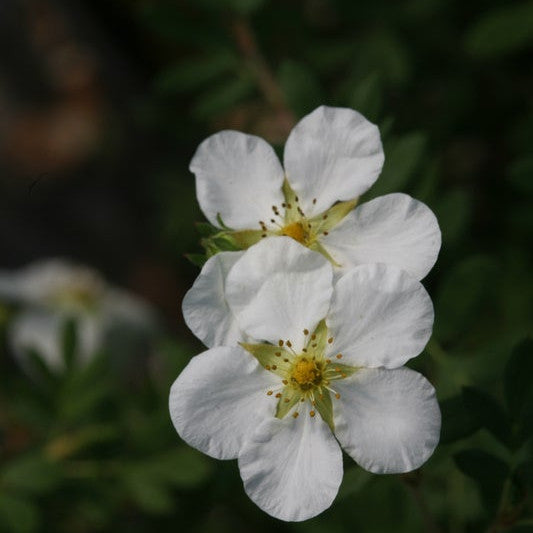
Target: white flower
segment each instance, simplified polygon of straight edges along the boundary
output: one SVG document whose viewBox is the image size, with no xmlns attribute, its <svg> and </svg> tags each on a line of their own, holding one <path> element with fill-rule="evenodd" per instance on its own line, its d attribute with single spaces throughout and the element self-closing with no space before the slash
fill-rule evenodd
<svg viewBox="0 0 533 533">
<path fill-rule="evenodd" d="M 21 308 L 9 325 L 8 340 L 13 352 L 23 367 L 27 367 L 28 350 L 35 350 L 52 370 L 59 371 L 63 367 L 62 350 L 62 331 L 68 318 L 76 319 L 78 338 L 78 356 L 83 361 L 90 359 L 103 344 L 106 335 L 113 326 L 129 325 L 148 330 L 154 326 L 155 320 L 153 312 L 147 304 L 126 291 L 107 285 L 97 272 L 85 266 L 72 264 L 61 259 L 49 259 L 37 262 L 17 271 L 0 272 L 0 299 L 8 303 L 16 304 Z"/>
<path fill-rule="evenodd" d="M 362 467 L 374 473 L 399 473 L 416 469 L 430 457 L 439 439 L 440 413 L 433 388 L 423 376 L 401 365 L 421 352 L 430 336 L 433 322 L 432 302 L 420 282 L 396 267 L 382 264 L 360 265 L 333 283 L 332 265 L 321 255 L 304 248 L 292 239 L 282 237 L 261 242 L 247 250 L 232 266 L 217 297 L 224 299 L 240 328 L 227 337 L 225 346 L 216 346 L 193 358 L 172 386 L 169 403 L 172 420 L 179 435 L 192 446 L 217 459 L 237 459 L 245 490 L 254 502 L 272 516 L 292 522 L 311 518 L 332 505 L 343 475 L 341 446 Z M 213 319 L 200 300 L 190 301 L 184 312 L 189 323 L 204 320 L 206 330 Z M 208 277 L 218 268 L 215 257 L 209 268 Z M 239 342 L 239 330 L 247 336 Z"/>
<path fill-rule="evenodd" d="M 378 128 L 354 110 L 322 106 L 303 118 L 291 132 L 285 146 L 283 168 L 271 146 L 259 137 L 233 131 L 222 131 L 207 138 L 199 147 L 191 162 L 190 169 L 196 176 L 197 195 L 200 206 L 210 223 L 220 228 L 232 244 L 243 250 L 267 236 L 285 235 L 324 255 L 339 269 L 345 270 L 359 264 L 381 262 L 398 266 L 421 280 L 434 265 L 440 248 L 441 236 L 436 217 L 426 205 L 404 194 L 391 194 L 377 198 L 354 209 L 359 196 L 369 189 L 380 173 L 384 159 Z"/>
</svg>

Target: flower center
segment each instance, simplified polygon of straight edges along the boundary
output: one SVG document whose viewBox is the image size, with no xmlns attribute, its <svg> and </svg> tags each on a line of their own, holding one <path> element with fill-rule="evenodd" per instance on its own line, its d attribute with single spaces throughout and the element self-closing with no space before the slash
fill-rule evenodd
<svg viewBox="0 0 533 533">
<path fill-rule="evenodd" d="M 303 356 L 294 363 L 290 376 L 293 383 L 295 383 L 304 391 L 320 385 L 322 381 L 322 372 L 321 365 L 314 360 L 309 360 Z"/>
<path fill-rule="evenodd" d="M 292 238 L 298 242 L 305 245 L 307 242 L 309 237 L 309 233 L 305 230 L 303 224 L 300 222 L 294 222 L 283 227 L 281 231 L 282 235 L 287 236 Z"/>
</svg>

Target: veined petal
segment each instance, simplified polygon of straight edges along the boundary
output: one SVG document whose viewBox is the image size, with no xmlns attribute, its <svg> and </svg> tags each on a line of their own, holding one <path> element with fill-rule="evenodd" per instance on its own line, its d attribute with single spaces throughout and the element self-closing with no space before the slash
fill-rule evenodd
<svg viewBox="0 0 533 533">
<path fill-rule="evenodd" d="M 183 315 L 186 323 L 193 333 L 208 347 L 224 345 L 232 346 L 238 342 L 244 340 L 244 336 L 237 324 L 233 313 L 228 306 L 225 295 L 225 285 L 228 272 L 238 259 L 242 256 L 243 252 L 221 252 L 209 259 L 205 264 L 193 285 L 185 295 L 182 305 Z"/>
<path fill-rule="evenodd" d="M 420 374 L 405 367 L 392 370 L 382 369 L 362 369 L 352 376 L 336 383 L 336 388 L 340 394 L 340 399 L 336 401 L 334 412 L 337 438 L 344 449 L 356 462 L 368 471 L 381 474 L 409 472 L 421 466 L 432 454 L 439 440 L 441 421 L 440 411 L 432 385 Z"/>
<path fill-rule="evenodd" d="M 436 262 L 441 243 L 441 234 L 437 220 L 432 211 L 423 203 L 405 194 L 395 193 L 376 198 L 358 207 L 352 212 L 337 226 L 331 229 L 328 235 L 321 237 L 321 242 L 345 270 L 363 263 L 385 263 L 395 265 L 405 270 L 418 279 L 424 278 Z"/>
<path fill-rule="evenodd" d="M 215 347 L 194 357 L 173 384 L 170 392 L 169 405 L 172 421 L 180 437 L 191 446 L 217 459 L 232 459 L 237 457 L 241 449 L 245 438 L 268 416 L 274 417 L 276 401 L 266 394 L 270 387 L 279 386 L 280 379 L 261 368 L 255 359 L 240 348 Z"/>
<path fill-rule="evenodd" d="M 279 519 L 287 521 L 301 521 L 314 517 L 331 505 L 337 493 L 343 475 L 342 454 L 339 446 L 325 422 L 318 416 L 311 418 L 308 412 L 302 412 L 298 419 L 289 416 L 281 420 L 273 419 L 265 422 L 247 442 L 238 460 L 241 475 L 246 493 L 265 512 Z"/>
<path fill-rule="evenodd" d="M 305 117 L 297 124 L 290 134 L 285 147 L 284 164 L 288 180 L 300 200 L 300 205 L 307 216 L 313 216 L 328 209 L 338 200 L 351 200 L 365 192 L 376 180 L 381 170 L 384 160 L 384 156 L 378 128 L 367 120 L 359 113 L 350 109 L 321 106 Z"/>
<path fill-rule="evenodd" d="M 327 323 L 334 341 L 329 352 L 342 353 L 344 357 L 343 361 L 352 366 L 393 368 L 401 366 L 408 360 L 421 352 L 431 336 L 434 314 L 431 300 L 421 283 L 405 272 L 391 265 L 377 264 L 357 266 L 340 278 L 335 286 Z"/>
<path fill-rule="evenodd" d="M 190 169 L 196 176 L 197 197 L 201 208 L 208 220 L 215 226 L 220 226 L 217 217 L 219 213 L 224 224 L 233 229 L 259 229 L 259 222 L 271 217 L 272 205 L 280 206 L 283 201 L 282 186 L 284 178 L 284 171 L 272 147 L 261 138 L 234 131 L 226 130 L 210 136 L 200 144 L 190 164 Z"/>
<path fill-rule="evenodd" d="M 275 344 L 281 339 L 291 341 L 297 351 L 303 347 L 304 339 L 304 328 L 312 331 L 327 312 L 332 292 L 332 267 L 324 257 L 304 247 L 289 237 L 271 237 L 263 240 L 246 251 L 229 272 L 226 282 L 226 298 L 235 315 L 241 329 L 254 339 L 265 340 Z"/>
</svg>

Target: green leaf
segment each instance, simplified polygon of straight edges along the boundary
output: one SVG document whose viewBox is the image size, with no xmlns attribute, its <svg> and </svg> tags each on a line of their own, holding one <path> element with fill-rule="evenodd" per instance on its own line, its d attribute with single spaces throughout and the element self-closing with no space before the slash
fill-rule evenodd
<svg viewBox="0 0 533 533">
<path fill-rule="evenodd" d="M 35 454 L 31 454 L 13 459 L 12 459 L 0 474 L 0 486 L 11 491 L 15 491 L 27 494 L 42 494 L 49 493 L 57 487 L 61 479 L 61 472 L 59 466 L 43 457 Z"/>
<path fill-rule="evenodd" d="M 204 254 L 185 254 L 186 259 L 190 261 L 191 263 L 200 268 L 202 268 L 205 263 L 207 260 L 207 256 Z"/>
<path fill-rule="evenodd" d="M 485 13 L 467 32 L 465 38 L 465 45 L 468 52 L 474 56 L 491 58 L 500 56 L 526 48 L 533 43 L 533 2 L 522 2 L 496 8 Z"/>
<path fill-rule="evenodd" d="M 502 407 L 492 397 L 481 391 L 473 387 L 463 387 L 462 392 L 463 401 L 468 414 L 474 422 L 474 424 L 479 424 L 480 427 L 484 427 L 504 444 L 509 444 L 511 436 L 511 429 L 505 413 Z"/>
<path fill-rule="evenodd" d="M 467 437 L 471 435 L 481 427 L 479 421 L 473 419 L 466 410 L 462 395 L 458 395 L 439 402 L 442 416 L 441 443 L 445 444 L 454 442 Z"/>
<path fill-rule="evenodd" d="M 460 452 L 453 456 L 457 466 L 462 473 L 474 480 L 477 484 L 487 509 L 494 511 L 500 498 L 504 483 L 510 473 L 508 465 L 500 459 L 484 451 L 477 449 L 468 449 Z"/>
<path fill-rule="evenodd" d="M 459 189 L 453 189 L 439 196 L 434 205 L 434 209 L 442 232 L 442 237 L 444 246 L 454 244 L 467 235 L 465 231 L 470 222 L 472 211 L 472 204 L 471 197 L 466 191 Z"/>
<path fill-rule="evenodd" d="M 9 533 L 32 533 L 38 530 L 40 519 L 37 507 L 27 500 L 13 496 L 4 493 L 0 493 L 0 525 L 3 524 L 2 531 Z"/>
<path fill-rule="evenodd" d="M 356 84 L 351 93 L 349 100 L 349 105 L 364 115 L 371 121 L 377 121 L 383 104 L 383 100 L 381 76 L 378 72 L 373 72 Z"/>
<path fill-rule="evenodd" d="M 515 346 L 505 368 L 505 382 L 504 380 L 506 402 L 512 418 L 518 425 L 519 433 L 523 435 L 530 435 L 533 431 L 533 339 L 526 338 Z"/>
<path fill-rule="evenodd" d="M 75 364 L 76 353 L 78 341 L 78 333 L 76 320 L 72 318 L 68 318 L 64 323 L 62 335 L 62 353 L 66 371 L 71 371 Z"/>
<path fill-rule="evenodd" d="M 303 63 L 291 60 L 286 60 L 281 63 L 278 73 L 279 81 L 290 108 L 299 116 L 305 115 L 313 110 L 321 104 L 324 99 L 323 92 L 320 86 L 319 81 L 313 70 Z"/>
<path fill-rule="evenodd" d="M 462 337 L 471 326 L 472 322 L 478 319 L 477 315 L 497 277 L 497 267 L 493 259 L 487 256 L 478 255 L 469 257 L 458 263 L 449 271 L 439 287 L 435 301 L 435 315 L 436 319 L 434 333 L 441 342 L 446 342 L 454 338 Z"/>
<path fill-rule="evenodd" d="M 384 144 L 385 160 L 382 173 L 370 192 L 372 198 L 388 193 L 402 191 L 414 175 L 422 160 L 426 147 L 426 138 L 425 134 L 419 132 L 415 132 L 387 142 Z"/>
<path fill-rule="evenodd" d="M 202 237 L 209 237 L 214 235 L 220 232 L 220 228 L 218 228 L 209 223 L 205 222 L 198 222 L 194 224 L 197 231 L 200 235 Z"/>
<path fill-rule="evenodd" d="M 198 119 L 203 120 L 210 119 L 228 110 L 252 94 L 255 89 L 255 85 L 253 79 L 250 75 L 242 75 L 233 77 L 221 83 L 217 83 L 214 87 L 203 93 L 196 101 L 193 107 L 192 113 Z"/>
<path fill-rule="evenodd" d="M 223 50 L 203 57 L 181 62 L 166 69 L 158 75 L 154 84 L 157 91 L 163 94 L 169 94 L 181 92 L 203 87 L 215 79 L 233 69 L 237 68 L 239 61 L 237 57 L 229 50 Z"/>
</svg>

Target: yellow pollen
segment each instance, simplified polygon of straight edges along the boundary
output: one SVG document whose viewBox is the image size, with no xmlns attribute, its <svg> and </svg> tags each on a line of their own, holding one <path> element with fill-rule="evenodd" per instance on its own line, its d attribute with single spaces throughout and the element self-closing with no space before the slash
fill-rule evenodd
<svg viewBox="0 0 533 533">
<path fill-rule="evenodd" d="M 299 243 L 304 244 L 307 239 L 307 233 L 304 229 L 303 225 L 299 222 L 295 222 L 290 224 L 283 227 L 281 231 L 282 235 L 288 236 L 299 242 Z"/>
<path fill-rule="evenodd" d="M 310 361 L 304 358 L 300 358 L 293 366 L 291 374 L 291 379 L 298 384 L 301 388 L 308 389 L 314 385 L 318 385 L 322 379 L 321 372 L 314 361 Z"/>
</svg>

